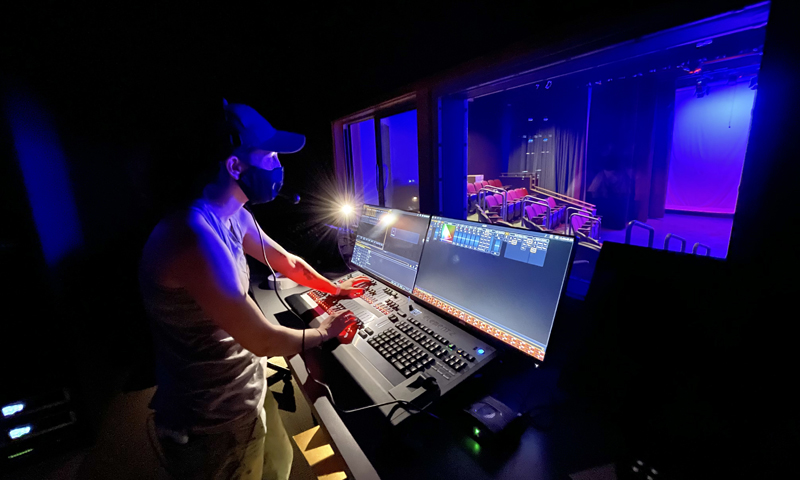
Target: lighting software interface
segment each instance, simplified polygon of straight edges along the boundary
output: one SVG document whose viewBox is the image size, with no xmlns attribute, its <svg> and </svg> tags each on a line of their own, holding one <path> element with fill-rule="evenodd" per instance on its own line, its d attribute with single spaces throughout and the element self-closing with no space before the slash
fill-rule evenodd
<svg viewBox="0 0 800 480">
<path fill-rule="evenodd" d="M 358 228 L 352 262 L 356 266 L 403 291 L 411 293 L 423 302 L 452 316 L 541 361 L 544 357 L 557 309 L 566 281 L 575 246 L 572 237 L 444 218 L 365 205 Z"/>
<path fill-rule="evenodd" d="M 364 205 L 356 236 L 356 241 L 351 262 L 365 271 L 403 291 L 410 293 L 413 288 L 423 248 L 423 243 L 430 219 L 429 215 L 402 211 L 368 205 Z"/>
<path fill-rule="evenodd" d="M 448 313 L 464 322 L 541 361 L 544 357 L 558 305 L 566 281 L 574 247 L 574 239 L 569 237 L 443 218 L 433 216 L 428 229 L 413 294 L 424 302 Z"/>
</svg>

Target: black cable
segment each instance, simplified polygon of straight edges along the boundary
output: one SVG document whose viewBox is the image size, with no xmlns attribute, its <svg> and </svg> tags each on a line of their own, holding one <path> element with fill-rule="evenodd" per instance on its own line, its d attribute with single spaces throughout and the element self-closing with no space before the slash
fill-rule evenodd
<svg viewBox="0 0 800 480">
<path fill-rule="evenodd" d="M 394 404 L 399 404 L 405 407 L 409 407 L 413 410 L 426 413 L 434 418 L 439 419 L 437 416 L 419 407 L 408 401 L 402 400 L 398 400 L 377 404 L 373 404 L 353 409 L 347 410 L 340 408 L 335 401 L 331 389 L 326 383 L 322 382 L 315 378 L 309 369 L 304 357 L 305 345 L 305 327 L 302 331 L 301 350 L 299 354 L 307 374 L 312 380 L 326 389 L 330 401 L 334 408 L 343 413 L 349 414 L 368 409 Z M 279 300 L 286 310 L 290 312 L 301 321 L 304 326 L 305 322 L 300 315 L 289 306 L 285 302 L 278 292 L 278 285 L 277 276 L 267 258 L 263 239 L 258 224 L 252 211 L 245 207 L 245 209 L 250 213 L 257 231 L 260 240 L 264 262 L 272 274 L 274 281 L 275 293 Z"/>
</svg>

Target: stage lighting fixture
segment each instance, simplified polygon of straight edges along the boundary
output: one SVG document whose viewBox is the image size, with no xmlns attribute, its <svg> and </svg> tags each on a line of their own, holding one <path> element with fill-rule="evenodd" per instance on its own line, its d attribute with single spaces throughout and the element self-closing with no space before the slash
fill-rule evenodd
<svg viewBox="0 0 800 480">
<path fill-rule="evenodd" d="M 752 90 L 756 90 L 758 86 L 758 77 L 756 74 L 751 80 L 748 88 Z"/>
<path fill-rule="evenodd" d="M 552 81 L 550 81 L 548 80 L 545 86 L 545 89 L 549 89 L 552 85 Z"/>
<path fill-rule="evenodd" d="M 695 94 L 697 98 L 701 98 L 704 96 L 708 96 L 709 94 L 709 88 L 708 86 L 703 79 L 697 80 Z"/>
<path fill-rule="evenodd" d="M 341 213 L 346 216 L 348 216 L 353 213 L 353 208 L 350 204 L 346 204 L 341 206 Z"/>
</svg>

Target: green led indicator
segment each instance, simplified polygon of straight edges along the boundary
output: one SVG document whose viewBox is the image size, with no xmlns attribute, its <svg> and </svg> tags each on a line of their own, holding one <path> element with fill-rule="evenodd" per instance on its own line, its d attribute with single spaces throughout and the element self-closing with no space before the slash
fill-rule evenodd
<svg viewBox="0 0 800 480">
<path fill-rule="evenodd" d="M 466 448 L 474 454 L 477 455 L 480 453 L 481 447 L 476 441 L 470 438 L 466 438 L 465 440 L 466 440 L 465 444 Z"/>
<path fill-rule="evenodd" d="M 480 433 L 480 430 L 476 427 L 474 427 L 473 430 L 473 434 L 475 437 L 479 437 Z"/>
<path fill-rule="evenodd" d="M 17 453 L 12 455 L 8 456 L 8 459 L 12 459 L 24 455 L 33 451 L 33 449 L 31 448 Z"/>
</svg>

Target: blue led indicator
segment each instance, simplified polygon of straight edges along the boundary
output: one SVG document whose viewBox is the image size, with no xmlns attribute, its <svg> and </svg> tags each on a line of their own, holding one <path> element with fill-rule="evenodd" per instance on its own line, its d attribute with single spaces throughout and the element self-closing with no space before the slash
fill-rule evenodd
<svg viewBox="0 0 800 480">
<path fill-rule="evenodd" d="M 485 352 L 485 350 L 481 348 L 478 348 L 477 350 L 477 354 L 479 355 L 483 355 Z"/>
<path fill-rule="evenodd" d="M 29 434 L 31 430 L 31 425 L 27 425 L 21 427 L 15 428 L 9 431 L 9 437 L 13 440 Z"/>
<path fill-rule="evenodd" d="M 10 404 L 2 407 L 2 413 L 4 417 L 9 417 L 15 414 L 21 412 L 25 408 L 25 404 L 20 402 L 21 403 Z"/>
</svg>

